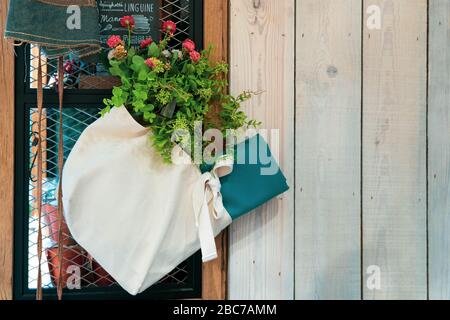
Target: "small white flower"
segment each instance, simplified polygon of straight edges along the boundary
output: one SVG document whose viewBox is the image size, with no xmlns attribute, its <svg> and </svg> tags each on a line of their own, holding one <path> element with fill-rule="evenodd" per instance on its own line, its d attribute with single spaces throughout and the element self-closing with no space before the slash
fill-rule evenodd
<svg viewBox="0 0 450 320">
<path fill-rule="evenodd" d="M 171 53 L 167 50 L 163 50 L 165 51 L 162 51 L 162 55 L 166 58 L 170 58 L 171 57 Z"/>
<path fill-rule="evenodd" d="M 113 59 L 115 54 L 115 49 L 111 50 L 110 50 L 107 57 L 108 57 L 109 60 Z"/>
</svg>

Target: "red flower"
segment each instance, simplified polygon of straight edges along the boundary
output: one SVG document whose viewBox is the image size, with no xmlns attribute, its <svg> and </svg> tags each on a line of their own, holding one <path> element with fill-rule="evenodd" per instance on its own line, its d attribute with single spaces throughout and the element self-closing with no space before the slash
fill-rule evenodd
<svg viewBox="0 0 450 320">
<path fill-rule="evenodd" d="M 125 16 L 120 19 L 120 23 L 122 27 L 129 28 L 127 27 L 133 28 L 135 24 L 134 18 L 131 16 Z"/>
<path fill-rule="evenodd" d="M 183 43 L 182 45 L 184 49 L 188 52 L 190 52 L 194 51 L 196 46 L 194 42 L 192 40 L 188 39 L 186 39 Z"/>
<path fill-rule="evenodd" d="M 200 53 L 194 50 L 190 52 L 190 58 L 194 63 L 198 62 L 201 57 Z"/>
<path fill-rule="evenodd" d="M 74 61 L 67 60 L 66 62 L 65 60 L 64 67 L 64 71 L 67 73 L 72 73 L 73 69 L 73 65 Z"/>
<path fill-rule="evenodd" d="M 172 21 L 168 20 L 170 21 L 165 21 L 162 25 L 162 31 L 165 33 L 170 33 L 168 34 L 173 35 L 175 33 L 176 29 L 176 24 Z"/>
<path fill-rule="evenodd" d="M 113 35 L 109 37 L 107 41 L 107 45 L 111 48 L 115 48 L 117 45 L 122 43 L 122 40 L 120 36 L 116 35 Z"/>
<path fill-rule="evenodd" d="M 155 58 L 149 58 L 145 60 L 146 65 L 151 68 L 154 68 L 156 66 L 155 62 Z"/>
<path fill-rule="evenodd" d="M 151 37 L 147 38 L 141 41 L 140 43 L 140 47 L 141 49 L 145 49 L 147 47 L 151 44 L 152 44 L 153 41 Z"/>
</svg>

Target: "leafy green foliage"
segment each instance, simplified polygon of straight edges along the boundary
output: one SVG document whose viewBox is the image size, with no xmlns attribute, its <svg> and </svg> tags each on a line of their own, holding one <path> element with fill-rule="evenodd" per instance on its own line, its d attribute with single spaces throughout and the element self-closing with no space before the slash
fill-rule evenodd
<svg viewBox="0 0 450 320">
<path fill-rule="evenodd" d="M 159 44 L 154 43 L 143 49 L 128 48 L 126 57 L 121 59 L 111 58 L 109 72 L 121 79 L 121 86 L 112 89 L 112 98 L 104 100 L 105 107 L 101 112 L 102 116 L 111 110 L 111 108 L 125 106 L 137 121 L 151 129 L 152 133 L 150 137 L 154 146 L 166 162 L 171 162 L 171 153 L 174 143 L 171 139 L 174 133 L 183 130 L 194 136 L 194 123 L 202 120 L 205 130 L 218 124 L 204 121 L 212 105 L 222 105 L 220 116 L 220 129 L 224 134 L 227 129 L 236 129 L 248 126 L 259 126 L 258 122 L 248 119 L 244 112 L 240 110 L 241 104 L 252 96 L 251 92 L 245 92 L 236 97 L 226 94 L 228 65 L 224 63 L 212 63 L 209 58 L 212 47 L 202 52 L 199 61 L 193 61 L 187 51 L 168 50 L 167 45 L 171 37 L 169 33 Z M 163 109 L 175 102 L 175 109 L 172 117 L 167 117 Z"/>
</svg>

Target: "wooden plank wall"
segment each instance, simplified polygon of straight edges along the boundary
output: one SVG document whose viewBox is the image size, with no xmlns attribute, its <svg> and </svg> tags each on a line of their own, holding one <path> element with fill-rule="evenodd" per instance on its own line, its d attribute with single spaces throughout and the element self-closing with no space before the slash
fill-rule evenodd
<svg viewBox="0 0 450 320">
<path fill-rule="evenodd" d="M 292 188 L 282 196 L 234 222 L 230 228 L 229 287 L 229 299 L 292 299 L 294 295 L 294 205 L 293 201 L 294 133 L 294 75 L 293 71 L 294 59 L 294 0 L 279 0 L 275 1 L 259 0 L 231 0 L 230 17 L 231 32 L 230 37 L 231 92 L 236 94 L 243 90 L 264 91 L 261 95 L 257 96 L 245 106 L 250 117 L 261 119 L 267 129 L 279 129 L 280 144 L 279 162 Z M 271 139 L 271 146 L 275 148 L 275 139 Z"/>
<path fill-rule="evenodd" d="M 230 38 L 231 86 L 233 94 L 245 89 L 266 90 L 265 94 L 253 100 L 247 107 L 251 115 L 259 117 L 267 127 L 278 127 L 290 134 L 292 117 L 295 113 L 295 147 L 289 135 L 283 136 L 280 152 L 283 169 L 290 178 L 293 174 L 289 163 L 295 150 L 294 192 L 272 202 L 232 225 L 230 241 L 229 298 L 364 299 L 450 299 L 450 111 L 450 2 L 446 0 L 301 0 L 294 1 L 252 0 L 233 0 L 231 4 Z M 295 213 L 292 217 L 290 202 L 292 195 L 295 199 Z M 282 36 L 295 38 L 295 44 Z M 281 277 L 274 276 L 277 270 L 281 271 Z M 282 270 L 295 273 L 288 276 Z M 295 229 L 287 227 L 294 222 Z M 294 247 L 295 259 L 290 252 Z"/>
<path fill-rule="evenodd" d="M 296 299 L 360 299 L 360 166 L 361 54 L 361 2 L 357 0 L 308 0 L 297 1 L 296 54 L 296 82 L 297 86 L 296 105 L 296 218 L 295 251 L 296 289 Z"/>
<path fill-rule="evenodd" d="M 428 116 L 428 156 L 429 162 L 428 166 L 429 222 L 428 232 L 429 236 L 429 299 L 450 299 L 450 217 L 449 213 L 450 209 L 450 1 L 444 0 L 431 0 L 429 10 L 429 85 Z"/>
<path fill-rule="evenodd" d="M 363 272 L 370 266 L 380 267 L 381 285 L 380 290 L 372 290 L 364 285 L 364 298 L 373 299 L 423 299 L 427 298 L 426 203 L 426 108 L 427 66 L 427 0 L 366 0 L 364 6 L 377 5 L 381 10 L 381 30 L 364 30 L 363 63 L 363 178 Z"/>
</svg>

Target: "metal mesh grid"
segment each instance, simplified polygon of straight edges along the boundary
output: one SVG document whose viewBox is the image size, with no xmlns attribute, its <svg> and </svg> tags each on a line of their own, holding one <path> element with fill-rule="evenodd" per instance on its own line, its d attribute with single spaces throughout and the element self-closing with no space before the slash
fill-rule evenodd
<svg viewBox="0 0 450 320">
<path fill-rule="evenodd" d="M 64 61 L 65 71 L 64 81 L 66 89 L 109 89 L 119 84 L 118 79 L 109 75 L 105 63 L 105 53 L 81 59 L 71 55 L 67 56 Z M 191 36 L 191 0 L 161 0 L 160 13 L 160 21 L 171 20 L 177 24 L 177 31 L 175 37 L 172 41 L 172 47 L 179 47 L 183 40 Z M 57 82 L 57 59 L 49 59 L 42 57 L 42 66 L 44 75 L 43 80 L 44 88 L 48 89 L 52 89 L 56 88 Z M 29 64 L 28 72 L 29 88 L 36 89 L 37 83 L 38 48 L 34 46 L 29 46 Z"/>
<path fill-rule="evenodd" d="M 44 108 L 42 137 L 43 155 L 43 202 L 42 206 L 43 248 L 41 265 L 43 277 L 43 288 L 56 288 L 59 271 L 58 249 L 56 245 L 58 239 L 59 221 L 57 211 L 56 191 L 58 182 L 57 167 L 58 124 L 59 110 L 52 108 Z M 82 248 L 73 240 L 67 227 L 63 221 L 62 225 L 64 250 L 62 266 L 63 276 L 63 286 L 75 288 L 107 287 L 116 285 L 114 279 Z M 37 285 L 38 260 L 37 255 L 37 233 L 38 225 L 36 195 L 37 167 L 36 159 L 37 131 L 37 109 L 33 108 L 30 112 L 30 140 L 29 149 L 30 153 L 29 210 L 28 247 L 28 289 L 35 289 Z M 79 136 L 84 129 L 98 117 L 99 108 L 64 108 L 63 115 L 64 159 L 66 159 Z M 184 285 L 188 281 L 189 275 L 188 263 L 184 262 L 158 283 L 162 284 Z"/>
<path fill-rule="evenodd" d="M 190 16 L 191 0 L 163 0 L 161 7 L 161 21 L 170 20 L 176 23 L 177 27 L 177 31 L 174 39 L 172 43 L 172 47 L 176 47 L 181 45 L 182 41 L 190 36 L 191 27 Z"/>
</svg>

